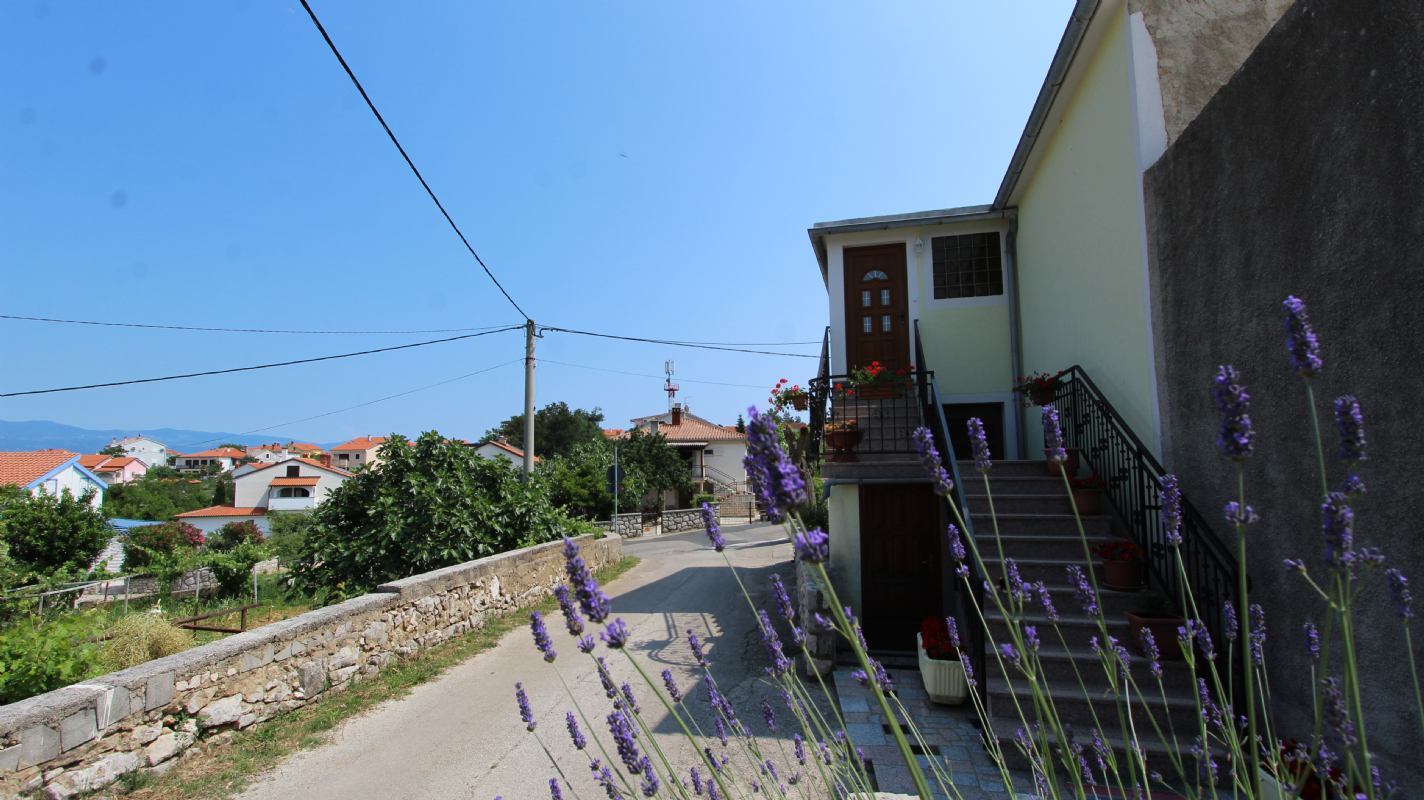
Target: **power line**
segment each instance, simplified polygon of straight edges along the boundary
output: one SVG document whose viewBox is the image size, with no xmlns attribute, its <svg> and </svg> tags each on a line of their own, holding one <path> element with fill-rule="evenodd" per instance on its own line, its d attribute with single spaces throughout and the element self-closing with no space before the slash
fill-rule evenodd
<svg viewBox="0 0 1424 800">
<path fill-rule="evenodd" d="M 289 329 L 235 328 L 177 325 L 165 325 L 141 323 L 83 320 L 31 316 L 0 314 L 0 319 L 20 321 L 130 328 L 209 332 L 272 334 L 329 335 L 405 335 L 488 331 L 518 326 L 494 326 L 459 328 L 396 330 L 311 330 Z"/>
<path fill-rule="evenodd" d="M 340 354 L 256 365 L 166 376 L 45 389 L 0 393 L 0 398 L 45 394 L 157 382 L 258 370 L 279 367 L 349 358 L 358 356 L 402 350 L 480 337 L 499 332 L 520 329 L 524 326 L 511 326 L 505 328 L 400 345 Z"/>
<path fill-rule="evenodd" d="M 666 376 L 604 368 L 566 362 L 541 357 L 540 364 L 553 364 L 563 366 L 628 376 L 664 380 Z M 678 376 L 679 382 L 742 388 L 761 389 L 766 390 L 767 386 L 736 383 L 691 379 Z"/>
<path fill-rule="evenodd" d="M 592 337 L 703 349 L 766 355 L 815 359 L 819 359 L 818 355 L 769 351 L 718 345 L 706 343 L 616 335 L 549 326 L 540 326 L 540 331 L 562 332 Z"/>
<path fill-rule="evenodd" d="M 372 113 L 442 215 L 489 278 L 513 307 L 528 321 L 529 316 L 503 287 L 473 247 L 414 163 L 385 120 L 316 15 L 307 0 L 299 0 L 311 20 Z"/>
<path fill-rule="evenodd" d="M 515 359 L 461 375 L 401 392 L 389 395 L 347 407 L 281 423 L 192 443 L 192 445 L 200 445 L 218 441 L 235 436 L 245 436 L 323 418 L 402 397 L 486 373 L 499 368 L 518 363 L 523 359 Z"/>
</svg>

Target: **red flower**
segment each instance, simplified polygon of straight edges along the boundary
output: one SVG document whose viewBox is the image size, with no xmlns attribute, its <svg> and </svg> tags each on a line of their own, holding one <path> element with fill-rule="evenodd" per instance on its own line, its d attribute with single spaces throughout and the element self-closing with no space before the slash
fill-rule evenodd
<svg viewBox="0 0 1424 800">
<path fill-rule="evenodd" d="M 934 617 L 927 617 L 922 621 L 920 632 L 922 645 L 926 655 L 932 659 L 941 660 L 958 660 L 958 655 L 949 638 L 948 629 L 945 619 Z"/>
</svg>

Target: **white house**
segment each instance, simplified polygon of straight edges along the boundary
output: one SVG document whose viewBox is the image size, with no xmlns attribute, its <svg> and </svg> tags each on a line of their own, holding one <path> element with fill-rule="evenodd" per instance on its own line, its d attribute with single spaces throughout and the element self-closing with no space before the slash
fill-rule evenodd
<svg viewBox="0 0 1424 800">
<path fill-rule="evenodd" d="M 187 454 L 175 454 L 173 467 L 181 471 L 203 471 L 216 464 L 221 471 L 227 471 L 232 469 L 238 460 L 245 458 L 247 454 L 243 450 L 227 447 L 223 447 Z"/>
<path fill-rule="evenodd" d="M 98 476 L 108 485 L 131 482 L 143 476 L 148 471 L 149 465 L 140 458 L 132 456 L 111 456 L 99 454 L 80 455 L 80 465 Z"/>
<path fill-rule="evenodd" d="M 289 451 L 285 445 L 275 443 L 246 447 L 246 455 L 254 459 L 261 464 L 273 464 L 299 454 Z"/>
<path fill-rule="evenodd" d="M 744 487 L 746 475 L 743 463 L 747 450 L 746 435 L 731 427 L 717 424 L 693 414 L 680 404 L 675 404 L 668 413 L 631 419 L 633 427 L 648 433 L 661 434 L 667 442 L 686 458 L 694 481 L 702 484 L 704 488 L 720 494 L 736 491 Z"/>
<path fill-rule="evenodd" d="M 56 496 L 67 490 L 77 498 L 90 489 L 95 490 L 90 503 L 96 509 L 100 506 L 107 485 L 103 480 L 80 464 L 80 455 L 70 451 L 50 449 L 36 451 L 0 452 L 0 485 L 14 485 L 22 487 L 35 496 L 43 492 Z"/>
<path fill-rule="evenodd" d="M 508 461 L 516 466 L 522 467 L 524 455 L 524 451 L 505 442 L 497 439 L 491 439 L 473 445 L 476 453 L 483 458 L 499 458 Z M 542 460 L 535 455 L 534 461 L 538 463 Z"/>
<path fill-rule="evenodd" d="M 193 525 L 207 534 L 230 522 L 253 521 L 265 532 L 269 530 L 268 512 L 310 511 L 322 502 L 328 494 L 353 474 L 348 471 L 305 458 L 290 457 L 283 461 L 266 465 L 254 464 L 245 465 L 246 471 L 234 477 L 234 501 L 232 506 L 213 506 L 180 514 L 175 518 Z"/>
<path fill-rule="evenodd" d="M 164 444 L 148 437 L 137 436 L 112 439 L 109 446 L 122 448 L 125 455 L 137 458 L 143 461 L 148 467 L 163 466 L 168 463 L 169 450 Z"/>
</svg>

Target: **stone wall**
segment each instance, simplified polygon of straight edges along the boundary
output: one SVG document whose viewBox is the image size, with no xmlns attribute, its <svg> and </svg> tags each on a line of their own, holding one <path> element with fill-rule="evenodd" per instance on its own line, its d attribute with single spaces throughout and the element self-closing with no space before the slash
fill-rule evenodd
<svg viewBox="0 0 1424 800">
<path fill-rule="evenodd" d="M 677 510 L 664 511 L 661 516 L 661 533 L 675 533 L 693 530 L 703 530 L 704 526 L 700 509 Z M 720 513 L 718 504 L 712 504 L 714 513 L 720 524 Z"/>
<path fill-rule="evenodd" d="M 700 509 L 679 509 L 663 511 L 656 518 L 651 535 L 669 534 L 704 529 Z M 610 521 L 601 521 L 596 523 L 603 531 L 614 531 L 622 538 L 635 538 L 644 535 L 643 514 L 636 513 L 620 514 Z M 720 523 L 720 512 L 717 504 L 713 502 L 712 506 Z"/>
<path fill-rule="evenodd" d="M 819 579 L 815 572 L 799 559 L 795 559 L 797 604 L 801 629 L 805 630 L 807 650 L 811 653 L 811 663 L 801 665 L 808 675 L 812 669 L 823 676 L 833 671 L 836 652 L 836 633 L 824 630 L 813 621 L 817 613 L 829 618 L 831 614 L 827 600 L 819 584 Z"/>
<path fill-rule="evenodd" d="M 643 532 L 642 523 L 642 515 L 639 511 L 632 513 L 616 515 L 611 521 L 601 521 L 596 523 L 602 530 L 615 533 L 621 538 L 636 538 L 642 536 Z"/>
<path fill-rule="evenodd" d="M 127 773 L 141 770 L 159 772 L 169 769 L 196 740 L 255 725 L 378 673 L 386 665 L 484 625 L 492 614 L 532 604 L 546 597 L 563 578 L 561 543 L 554 542 L 445 568 L 379 586 L 373 593 L 89 681 L 0 707 L 0 799 L 27 793 L 58 799 L 103 787 Z M 622 555 L 622 539 L 579 537 L 585 560 L 593 570 L 618 562 Z"/>
<path fill-rule="evenodd" d="M 1280 304 L 1288 293 L 1304 298 L 1320 337 L 1325 367 L 1313 381 L 1325 431 L 1332 485 L 1341 480 L 1328 404 L 1337 394 L 1357 394 L 1366 416 L 1370 453 L 1360 472 L 1369 492 L 1356 505 L 1356 542 L 1376 546 L 1417 583 L 1424 575 L 1424 547 L 1419 546 L 1418 461 L 1424 442 L 1419 410 L 1417 365 L 1424 361 L 1424 222 L 1418 199 L 1424 176 L 1424 5 L 1414 0 L 1380 0 L 1363 9 L 1349 0 L 1298 0 L 1145 176 L 1164 462 L 1183 477 L 1183 490 L 1225 536 L 1230 534 L 1216 510 L 1235 495 L 1234 473 L 1215 451 L 1218 421 L 1209 385 L 1217 363 L 1234 363 L 1252 394 L 1257 456 L 1245 462 L 1247 500 L 1262 517 L 1248 537 L 1253 597 L 1262 597 L 1271 628 L 1267 656 L 1281 735 L 1307 738 L 1313 726 L 1308 665 L 1302 659 L 1301 625 L 1307 618 L 1323 623 L 1322 603 L 1300 579 L 1280 567 L 1283 558 L 1305 558 L 1313 571 L 1320 568 L 1319 481 L 1304 390 L 1284 351 Z M 1399 780 L 1407 797 L 1424 797 L 1424 771 L 1403 637 L 1378 572 L 1364 572 L 1356 615 L 1370 746 L 1381 760 L 1384 778 Z"/>
</svg>

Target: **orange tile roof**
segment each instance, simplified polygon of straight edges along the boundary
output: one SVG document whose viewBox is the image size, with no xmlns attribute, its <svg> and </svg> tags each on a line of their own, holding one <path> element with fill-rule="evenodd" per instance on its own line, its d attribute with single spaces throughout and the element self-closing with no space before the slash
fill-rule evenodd
<svg viewBox="0 0 1424 800">
<path fill-rule="evenodd" d="M 332 448 L 332 452 L 345 451 L 366 451 L 377 447 L 386 441 L 388 437 L 374 437 L 365 436 L 355 438 L 338 446 Z"/>
<path fill-rule="evenodd" d="M 273 467 L 286 464 L 295 461 L 302 463 L 321 469 L 327 470 L 346 477 L 352 477 L 354 473 L 343 468 L 325 464 L 315 460 L 301 457 L 293 457 L 282 461 L 263 464 L 251 464 L 255 469 L 245 474 L 250 474 Z"/>
<path fill-rule="evenodd" d="M 321 478 L 317 477 L 276 477 L 270 483 L 271 486 L 316 486 Z"/>
<path fill-rule="evenodd" d="M 625 435 L 625 430 L 620 428 L 605 428 L 601 430 L 605 439 L 614 439 L 621 438 Z"/>
<path fill-rule="evenodd" d="M 684 411 L 682 415 L 682 422 L 676 426 L 666 421 L 666 415 L 658 426 L 658 431 L 669 443 L 688 442 L 736 441 L 745 440 L 746 436 L 724 426 L 713 423 Z M 650 431 L 648 427 L 640 426 L 646 431 Z M 651 417 L 646 420 L 659 419 L 658 417 Z"/>
<path fill-rule="evenodd" d="M 104 454 L 81 454 L 79 464 L 87 469 L 93 470 L 112 457 Z"/>
<path fill-rule="evenodd" d="M 101 454 L 85 454 L 80 456 L 79 464 L 87 469 L 98 472 L 109 472 L 121 470 L 137 460 L 135 457 L 123 456 L 109 456 Z"/>
<path fill-rule="evenodd" d="M 75 458 L 78 454 L 71 451 L 52 449 L 33 451 L 20 451 L 0 452 L 0 484 L 10 484 L 26 486 L 58 467 Z"/>
<path fill-rule="evenodd" d="M 244 451 L 233 448 L 217 448 L 193 453 L 185 454 L 184 457 L 191 458 L 218 458 L 222 457 L 231 458 L 243 458 L 246 454 Z"/>
<path fill-rule="evenodd" d="M 314 444 L 298 442 L 295 441 L 287 443 L 286 447 L 289 451 L 304 452 L 315 452 L 319 453 L 324 452 L 323 448 Z"/>
<path fill-rule="evenodd" d="M 211 506 L 175 515 L 176 518 L 219 517 L 262 516 L 266 514 L 267 509 L 260 507 Z"/>
</svg>

